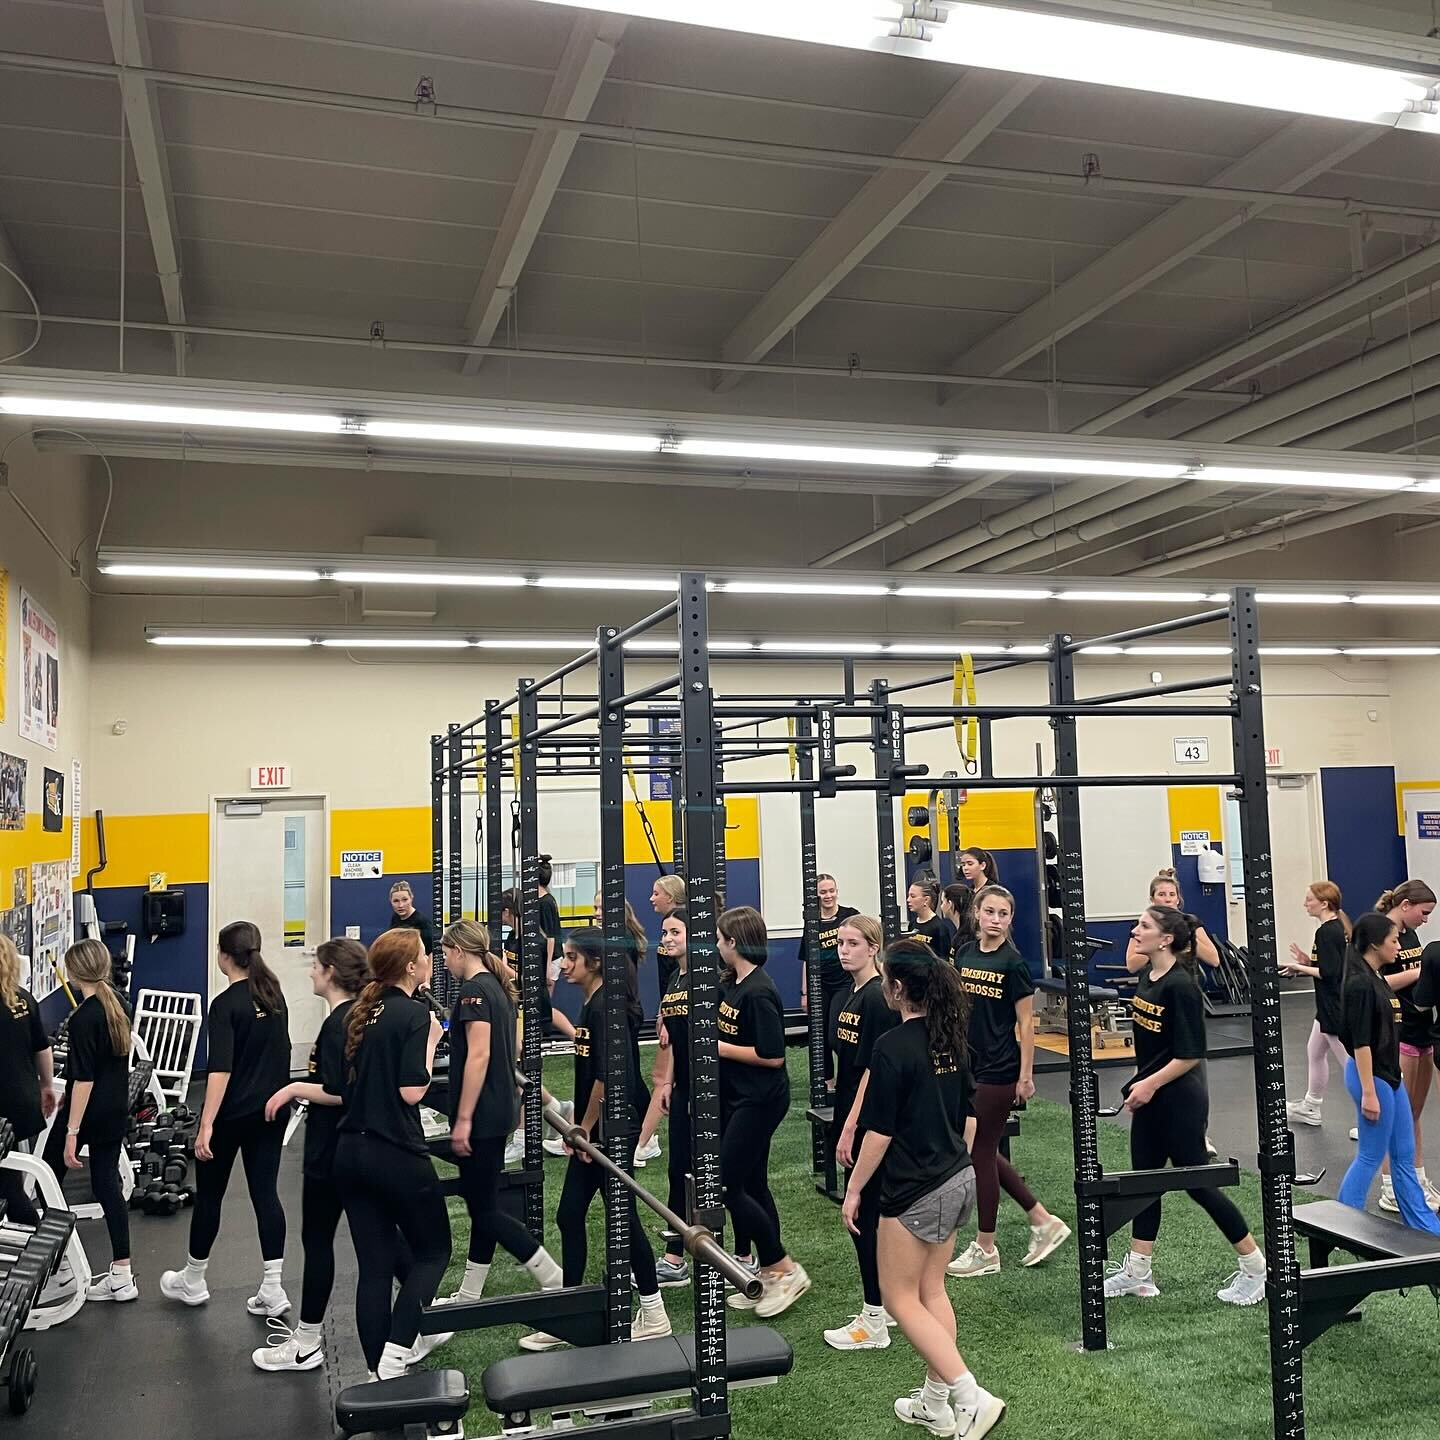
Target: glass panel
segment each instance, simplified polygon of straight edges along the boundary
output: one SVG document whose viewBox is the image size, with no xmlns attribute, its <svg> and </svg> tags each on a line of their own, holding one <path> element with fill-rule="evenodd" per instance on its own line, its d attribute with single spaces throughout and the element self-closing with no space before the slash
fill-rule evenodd
<svg viewBox="0 0 1440 1440">
<path fill-rule="evenodd" d="M 284 828 L 284 948 L 303 948 L 306 942 L 307 903 L 306 862 L 306 817 L 302 815 L 285 816 Z"/>
<path fill-rule="evenodd" d="M 1241 841 L 1240 802 L 1228 795 L 1225 800 L 1225 848 L 1229 866 L 1231 899 L 1237 903 L 1245 898 L 1244 863 Z"/>
</svg>

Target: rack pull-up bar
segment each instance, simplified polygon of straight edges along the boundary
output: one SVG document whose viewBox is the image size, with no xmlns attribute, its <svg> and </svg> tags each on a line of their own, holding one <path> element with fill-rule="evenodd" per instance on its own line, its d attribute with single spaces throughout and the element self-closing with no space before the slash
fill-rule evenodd
<svg viewBox="0 0 1440 1440">
<path fill-rule="evenodd" d="M 1218 688 L 1229 690 L 1233 684 L 1232 676 L 1227 675 L 1196 680 L 1182 681 L 1090 697 L 1079 697 L 1076 703 L 1081 706 L 1099 706 L 1139 699 Z M 1144 714 L 1141 710 L 1131 710 L 1123 712 L 1130 714 Z M 1216 713 L 1233 713 L 1227 710 Z"/>
<path fill-rule="evenodd" d="M 1092 715 L 1086 707 L 1078 703 L 1069 705 L 949 706 L 902 707 L 902 713 L 907 718 L 943 717 L 948 720 L 970 715 L 992 720 L 1037 717 L 1080 718 L 1087 719 L 1106 717 L 1191 717 L 1210 716 L 1233 717 L 1236 712 L 1235 705 L 1186 706 L 1182 705 L 1128 706 L 1122 709 L 1097 709 Z"/>
<path fill-rule="evenodd" d="M 593 663 L 596 657 L 596 651 L 592 648 L 539 679 L 531 682 L 525 688 L 525 692 L 533 694 Z"/>
<path fill-rule="evenodd" d="M 1228 622 L 1230 613 L 1228 606 L 1126 631 L 1082 640 L 1067 639 L 1062 646 L 1066 654 L 1081 653 L 1088 649 L 1103 646 L 1112 646 L 1155 636 L 1160 636 L 1213 623 Z"/>
<path fill-rule="evenodd" d="M 679 607 L 678 598 L 669 602 L 658 610 L 607 638 L 605 642 L 607 647 L 612 649 L 621 646 L 630 639 L 677 615 Z"/>
<path fill-rule="evenodd" d="M 674 674 L 621 696 L 614 703 L 613 709 L 619 710 L 677 688 L 680 682 L 679 674 Z"/>
</svg>

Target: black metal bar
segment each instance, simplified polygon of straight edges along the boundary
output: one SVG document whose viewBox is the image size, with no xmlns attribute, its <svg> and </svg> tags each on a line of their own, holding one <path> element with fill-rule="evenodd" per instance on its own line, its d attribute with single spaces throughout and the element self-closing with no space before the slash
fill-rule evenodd
<svg viewBox="0 0 1440 1440">
<path fill-rule="evenodd" d="M 532 695 L 541 690 L 594 662 L 596 658 L 594 651 L 580 655 L 538 680 L 522 681 L 521 698 L 527 691 Z"/>
<path fill-rule="evenodd" d="M 538 794 L 536 765 L 537 746 L 533 736 L 538 701 L 535 687 L 526 680 L 519 681 L 518 713 L 520 737 L 516 742 L 516 789 L 519 823 L 519 869 L 514 878 L 520 933 L 520 984 L 524 1021 L 521 1066 L 527 1081 L 524 1105 L 525 1169 L 540 1169 L 543 1165 L 541 1109 L 542 1034 L 541 1011 L 541 987 L 548 984 L 538 903 Z M 533 1187 L 526 1194 L 526 1226 L 533 1236 L 544 1234 L 543 1198 L 540 1187 Z"/>
<path fill-rule="evenodd" d="M 856 696 L 855 682 L 856 678 L 855 669 L 855 660 L 851 657 L 846 657 L 842 662 L 842 669 L 844 689 L 843 699 L 845 703 L 854 703 Z"/>
<path fill-rule="evenodd" d="M 1002 720 L 1017 718 L 1054 718 L 1076 713 L 1086 719 L 1101 718 L 1232 716 L 1235 712 L 1234 705 L 1186 706 L 1126 706 L 1113 709 L 1097 708 L 1092 716 L 1087 701 L 1068 706 L 1038 705 L 984 706 L 976 705 L 944 706 L 906 706 L 903 713 L 908 718 L 944 717 L 949 721 L 966 716 Z"/>
<path fill-rule="evenodd" d="M 485 821 L 486 921 L 492 937 L 492 944 L 499 953 L 502 942 L 501 896 L 503 892 L 503 808 L 502 777 L 496 766 L 487 767 L 485 778 Z M 484 712 L 486 749 L 499 741 L 501 734 L 501 712 L 494 701 L 487 701 Z"/>
<path fill-rule="evenodd" d="M 1230 612 L 1228 607 L 1201 612 L 1130 630 L 1078 641 L 1068 635 L 1056 638 L 1072 653 L 1099 646 L 1111 646 L 1145 638 L 1170 634 L 1179 631 L 1228 620 Z"/>
<path fill-rule="evenodd" d="M 885 944 L 894 943 L 900 932 L 897 861 L 894 833 L 893 803 L 890 793 L 890 776 L 897 759 L 895 744 L 897 740 L 903 745 L 903 717 L 890 707 L 887 681 L 876 678 L 870 686 L 872 729 L 871 741 L 874 757 L 876 798 L 875 807 L 879 893 L 879 917 Z"/>
<path fill-rule="evenodd" d="M 447 824 L 447 866 L 446 924 L 452 924 L 463 918 L 463 860 L 462 785 L 452 780 L 448 787 Z M 443 964 L 443 955 L 438 946 L 432 961 L 431 993 L 443 1004 L 449 1006 L 458 987 Z M 462 758 L 462 740 L 458 724 L 447 727 L 447 760 L 452 770 Z"/>
<path fill-rule="evenodd" d="M 1237 774 L 1197 774 L 1046 777 L 1040 782 L 1034 775 L 998 777 L 971 776 L 956 778 L 952 787 L 972 790 L 1034 790 L 1039 783 L 1045 788 L 1070 789 L 1139 787 L 1236 786 L 1241 778 Z M 818 789 L 818 781 L 778 781 L 727 782 L 721 787 L 724 793 L 741 794 L 776 793 L 797 793 L 806 788 Z M 837 781 L 837 791 L 887 791 L 892 783 L 889 779 L 862 779 Z M 927 777 L 922 788 L 934 788 L 933 782 Z M 951 782 L 945 781 L 940 788 L 952 788 Z"/>
<path fill-rule="evenodd" d="M 719 966 L 716 945 L 715 875 L 716 831 L 723 832 L 715 786 L 714 720 L 708 656 L 708 605 L 704 573 L 686 571 L 680 576 L 678 628 L 681 682 L 680 693 L 683 739 L 680 797 L 688 907 L 687 978 L 692 1091 L 690 1100 L 694 1209 L 689 1221 L 718 1234 L 723 1224 L 723 1202 L 718 1153 L 720 1130 L 718 1033 Z M 729 1430 L 725 1334 L 726 1310 L 722 1272 L 714 1263 L 697 1266 L 694 1288 L 695 1388 L 697 1411 L 726 1434 Z"/>
<path fill-rule="evenodd" d="M 658 695 L 676 687 L 679 682 L 679 676 L 675 675 L 652 683 L 620 697 L 611 702 L 622 709 Z"/>
<path fill-rule="evenodd" d="M 979 722 L 979 776 L 988 777 L 993 773 L 993 722 L 988 718 L 982 717 Z M 958 855 L 958 843 L 955 847 Z"/>
<path fill-rule="evenodd" d="M 1104 1279 L 1106 1251 L 1103 1204 L 1089 1189 L 1103 1178 L 1098 1152 L 1098 1086 L 1091 1049 L 1091 1041 L 1081 824 L 1078 790 L 1066 786 L 1057 793 L 1057 836 L 1059 844 L 1064 946 L 1072 1134 L 1076 1172 L 1078 1255 L 1081 1304 L 1082 1347 L 1088 1351 L 1107 1349 Z M 1077 728 L 1073 715 L 1062 715 L 1053 722 L 1057 779 L 1079 776 Z M 1073 656 L 1056 637 L 1050 663 L 1050 697 L 1060 708 L 1073 705 L 1075 689 Z"/>
<path fill-rule="evenodd" d="M 629 1104 L 627 1085 L 630 1052 L 625 915 L 623 710 L 624 662 L 622 646 L 609 643 L 617 632 L 603 626 L 597 634 L 600 729 L 599 771 L 601 887 L 601 916 L 604 936 L 603 973 L 606 1053 L 603 1148 L 608 1161 L 605 1191 L 606 1240 L 605 1255 L 607 1335 L 611 1344 L 627 1340 L 631 1322 L 629 1195 L 616 1174 L 623 1174 L 628 1158 Z M 575 1096 L 577 1107 L 584 1097 Z"/>
<path fill-rule="evenodd" d="M 609 632 L 611 636 L 606 642 L 610 647 L 619 648 L 630 639 L 651 629 L 676 615 L 679 605 L 678 597 L 649 615 L 618 632 Z"/>
<path fill-rule="evenodd" d="M 823 1106 L 829 1097 L 824 1076 L 826 1049 L 826 1017 L 819 951 L 818 863 L 816 815 L 816 792 L 807 789 L 799 792 L 799 812 L 802 900 L 804 934 L 803 949 L 808 1035 L 809 1102 L 812 1107 Z M 821 1127 L 812 1126 L 812 1174 L 821 1175 L 825 1169 L 828 1136 Z M 814 758 L 809 750 L 800 750 L 798 758 L 800 779 L 810 780 L 814 774 Z M 813 725 L 811 717 L 802 714 L 796 721 L 797 739 L 809 736 Z"/>
<path fill-rule="evenodd" d="M 1078 703 L 1085 706 L 1107 705 L 1137 699 L 1216 688 L 1228 689 L 1232 682 L 1231 677 L 1227 675 L 1196 680 L 1180 681 L 1127 691 L 1109 693 L 1091 697 L 1082 697 Z M 1137 711 L 1127 711 L 1133 715 Z"/>
<path fill-rule="evenodd" d="M 713 768 L 716 820 L 714 839 L 715 851 L 714 857 L 715 897 L 717 916 L 727 907 L 729 890 L 728 881 L 728 858 L 726 844 L 726 828 L 727 818 L 723 784 L 724 762 L 717 747 L 715 751 Z M 715 735 L 715 727 L 712 721 L 712 740 Z"/>
<path fill-rule="evenodd" d="M 433 733 L 430 738 L 431 768 L 431 828 L 432 856 L 430 913 L 438 922 L 443 913 L 444 891 L 445 836 L 444 813 L 446 777 L 443 768 L 445 738 Z M 438 977 L 442 958 L 438 946 L 432 957 L 432 985 Z M 437 923 L 437 942 L 439 928 Z"/>
<path fill-rule="evenodd" d="M 1234 763 L 1240 777 L 1240 819 L 1255 1068 L 1264 1243 L 1268 1274 L 1267 1291 L 1274 1425 L 1277 1440 L 1304 1440 L 1303 1360 L 1304 1340 L 1300 1323 L 1301 1291 L 1292 1212 L 1292 1189 L 1295 1172 L 1294 1143 L 1287 1116 L 1265 753 L 1258 602 L 1253 587 L 1238 587 L 1232 592 L 1229 609 L 1230 638 L 1234 654 L 1231 680 L 1240 710 L 1232 724 Z"/>
</svg>

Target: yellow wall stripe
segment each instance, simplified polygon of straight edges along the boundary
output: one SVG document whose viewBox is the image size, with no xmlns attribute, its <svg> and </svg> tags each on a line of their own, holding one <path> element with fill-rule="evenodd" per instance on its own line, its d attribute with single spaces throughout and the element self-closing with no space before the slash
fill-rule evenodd
<svg viewBox="0 0 1440 1440">
<path fill-rule="evenodd" d="M 1220 791 L 1218 787 L 1184 786 L 1167 789 L 1171 843 L 1177 845 L 1181 843 L 1181 832 L 1185 830 L 1207 830 L 1213 841 L 1223 843 L 1224 838 Z"/>
<path fill-rule="evenodd" d="M 760 854 L 760 829 L 758 796 L 730 796 L 725 803 L 726 843 L 727 860 L 756 860 Z M 671 802 L 642 800 L 641 804 L 653 830 L 656 849 L 668 872 L 674 852 Z M 636 805 L 627 799 L 624 809 L 624 858 L 626 864 L 655 864 Z"/>
<path fill-rule="evenodd" d="M 108 867 L 96 881 L 98 887 L 147 886 L 151 872 L 165 872 L 169 886 L 209 883 L 210 832 L 207 814 L 201 813 L 130 816 L 106 815 Z"/>
<path fill-rule="evenodd" d="M 329 861 L 331 877 L 340 875 L 340 853 L 345 850 L 382 850 L 386 874 L 428 872 L 432 864 L 431 811 L 427 805 L 368 809 L 336 809 L 331 812 L 330 828 L 331 850 Z"/>
<path fill-rule="evenodd" d="M 987 850 L 1033 850 L 1036 842 L 1033 790 L 986 790 L 972 792 L 958 814 L 961 845 L 976 845 Z M 913 791 L 906 794 L 902 803 L 905 816 L 903 837 L 906 846 L 914 834 L 922 832 L 925 827 L 910 825 L 908 812 L 912 806 L 926 807 L 929 791 Z M 941 823 L 945 842 L 948 847 L 948 825 Z"/>
</svg>

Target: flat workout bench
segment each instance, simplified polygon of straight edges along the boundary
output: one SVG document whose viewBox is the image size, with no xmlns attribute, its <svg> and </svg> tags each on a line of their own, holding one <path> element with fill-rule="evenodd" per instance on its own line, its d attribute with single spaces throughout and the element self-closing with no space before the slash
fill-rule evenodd
<svg viewBox="0 0 1440 1440">
<path fill-rule="evenodd" d="M 463 1440 L 462 1422 L 471 1401 L 464 1374 L 455 1370 L 423 1372 L 342 1389 L 336 1400 L 336 1422 L 345 1435 L 400 1428 L 407 1440 L 422 1440 L 431 1435 Z"/>
<path fill-rule="evenodd" d="M 1339 1322 L 1359 1318 L 1357 1306 L 1372 1293 L 1422 1286 L 1440 1287 L 1440 1237 L 1331 1201 L 1320 1201 L 1295 1208 L 1292 1219 L 1296 1232 L 1308 1238 L 1311 1267 L 1300 1272 L 1302 1344 L 1307 1344 Z M 1361 1263 L 1330 1268 L 1329 1259 L 1337 1249 L 1356 1256 Z"/>
<path fill-rule="evenodd" d="M 690 1394 L 695 1384 L 694 1336 L 685 1335 L 645 1341 L 592 1347 L 556 1354 L 518 1355 L 495 1362 L 484 1373 L 483 1384 L 487 1406 L 502 1417 L 503 1430 L 531 1429 L 530 1414 L 537 1409 L 549 1411 L 555 1416 L 582 1410 L 591 1414 L 640 1410 L 655 1400 Z M 726 1335 L 728 1384 L 739 1387 L 774 1383 L 793 1369 L 793 1350 L 783 1336 L 768 1327 L 750 1326 L 731 1330 Z"/>
</svg>

